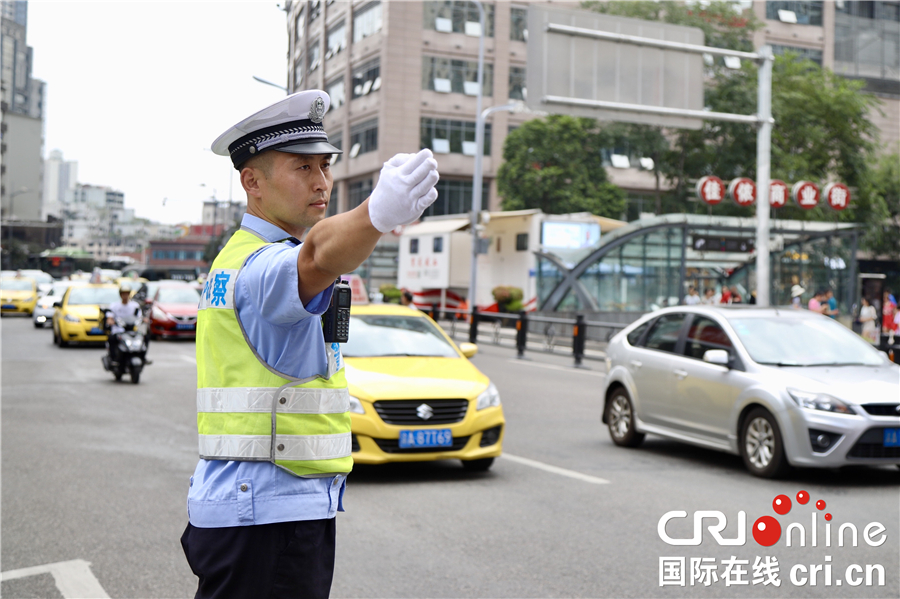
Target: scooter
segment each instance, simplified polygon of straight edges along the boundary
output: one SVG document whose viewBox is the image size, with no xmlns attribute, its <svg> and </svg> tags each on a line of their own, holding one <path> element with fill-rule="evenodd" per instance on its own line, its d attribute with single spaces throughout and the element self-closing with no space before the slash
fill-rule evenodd
<svg viewBox="0 0 900 599">
<path fill-rule="evenodd" d="M 148 346 L 141 318 L 130 318 L 126 319 L 116 318 L 115 323 L 125 330 L 117 336 L 116 358 L 112 360 L 109 351 L 102 358 L 103 368 L 112 373 L 119 382 L 127 371 L 133 384 L 139 384 L 141 371 L 145 365 L 151 363 L 145 358 Z M 107 341 L 107 350 L 111 341 Z"/>
</svg>

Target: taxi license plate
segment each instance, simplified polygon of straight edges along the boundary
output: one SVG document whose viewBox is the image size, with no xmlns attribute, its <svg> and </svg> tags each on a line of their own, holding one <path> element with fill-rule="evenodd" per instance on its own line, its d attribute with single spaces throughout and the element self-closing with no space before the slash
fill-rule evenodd
<svg viewBox="0 0 900 599">
<path fill-rule="evenodd" d="M 889 428 L 884 430 L 883 442 L 885 447 L 900 447 L 900 429 L 896 428 Z"/>
<path fill-rule="evenodd" d="M 103 334 L 103 330 L 101 328 L 97 327 L 93 327 L 88 331 L 88 335 L 101 335 Z"/>
<path fill-rule="evenodd" d="M 195 329 L 195 325 L 191 323 L 178 323 L 180 324 L 176 324 L 176 329 L 179 330 L 193 330 Z"/>
<path fill-rule="evenodd" d="M 0 309 L 17 309 L 17 306 L 14 304 L 2 304 L 4 305 L 0 306 Z"/>
<path fill-rule="evenodd" d="M 451 447 L 453 440 L 450 429 L 426 429 L 422 430 L 400 430 L 399 443 L 399 448 L 418 448 L 441 447 Z"/>
</svg>

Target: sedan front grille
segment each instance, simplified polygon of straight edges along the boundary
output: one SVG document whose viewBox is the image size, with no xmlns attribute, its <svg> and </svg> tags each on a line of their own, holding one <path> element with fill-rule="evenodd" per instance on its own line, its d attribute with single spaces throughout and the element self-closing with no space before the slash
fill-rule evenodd
<svg viewBox="0 0 900 599">
<path fill-rule="evenodd" d="M 889 447 L 884 445 L 884 428 L 872 428 L 862 435 L 857 442 L 847 454 L 847 458 L 900 458 L 900 447 Z"/>
<path fill-rule="evenodd" d="M 890 403 L 888 404 L 863 404 L 862 406 L 868 414 L 879 416 L 893 416 L 900 417 L 900 412 L 897 411 L 900 404 L 894 403 Z"/>
<path fill-rule="evenodd" d="M 450 424 L 462 421 L 466 414 L 469 403 L 467 399 L 438 399 L 434 400 L 387 400 L 374 402 L 375 410 L 385 423 L 390 424 L 407 426 L 412 425 L 425 425 Z M 424 404 L 429 409 L 420 409 Z M 425 419 L 421 415 L 430 416 Z"/>
<path fill-rule="evenodd" d="M 399 439 L 373 439 L 380 449 L 386 453 L 428 453 L 452 451 L 459 451 L 463 449 L 471 436 L 453 437 L 453 441 L 452 446 L 448 447 L 412 448 L 399 448 Z"/>
</svg>

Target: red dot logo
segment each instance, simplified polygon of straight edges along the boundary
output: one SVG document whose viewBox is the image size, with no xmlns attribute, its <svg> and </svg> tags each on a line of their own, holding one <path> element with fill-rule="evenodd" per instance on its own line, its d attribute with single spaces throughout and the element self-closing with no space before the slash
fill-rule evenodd
<svg viewBox="0 0 900 599">
<path fill-rule="evenodd" d="M 824 515 L 824 519 L 827 521 L 831 521 L 832 519 L 832 515 L 833 514 L 827 513 Z"/>
<path fill-rule="evenodd" d="M 808 493 L 804 491 L 799 491 L 796 496 L 797 502 L 802 505 L 807 504 L 810 498 Z"/>
<path fill-rule="evenodd" d="M 773 501 L 773 508 L 776 513 L 780 515 L 785 515 L 791 510 L 792 504 L 790 498 L 786 495 L 781 494 L 777 496 Z"/>
<path fill-rule="evenodd" d="M 752 530 L 752 534 L 757 543 L 763 546 L 769 547 L 777 543 L 780 538 L 781 532 L 781 527 L 778 521 L 774 518 L 770 516 L 762 516 L 755 521 Z"/>
<path fill-rule="evenodd" d="M 824 510 L 826 506 L 826 502 L 823 500 L 818 500 L 816 503 L 816 508 L 819 510 Z"/>
</svg>

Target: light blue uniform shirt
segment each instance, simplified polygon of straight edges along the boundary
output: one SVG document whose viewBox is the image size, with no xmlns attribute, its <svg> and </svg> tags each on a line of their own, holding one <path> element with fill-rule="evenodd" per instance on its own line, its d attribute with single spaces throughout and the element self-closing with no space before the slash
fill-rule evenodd
<svg viewBox="0 0 900 599">
<path fill-rule="evenodd" d="M 269 246 L 253 255 L 240 272 L 235 284 L 235 306 L 250 343 L 263 360 L 278 371 L 302 378 L 326 373 L 328 366 L 319 316 L 328 308 L 333 287 L 326 289 L 305 306 L 298 297 L 298 278 L 297 261 L 300 245 L 290 241 Z M 314 478 L 297 477 L 269 462 L 210 460 L 200 459 L 192 477 L 188 498 L 188 513 L 191 524 L 201 528 L 213 528 L 332 518 L 342 509 L 342 499 L 347 477 L 343 475 Z M 271 243 L 291 238 L 288 233 L 274 225 L 247 213 L 240 224 Z"/>
</svg>

